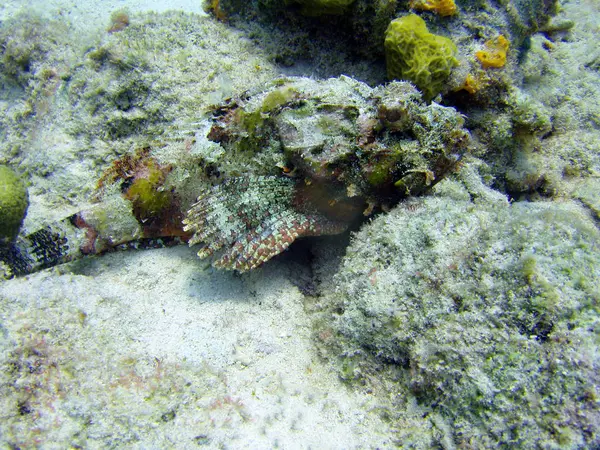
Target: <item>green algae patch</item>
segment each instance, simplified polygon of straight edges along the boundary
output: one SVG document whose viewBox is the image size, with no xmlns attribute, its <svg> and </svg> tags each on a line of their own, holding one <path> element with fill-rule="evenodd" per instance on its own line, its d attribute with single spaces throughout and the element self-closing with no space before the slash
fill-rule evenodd
<svg viewBox="0 0 600 450">
<path fill-rule="evenodd" d="M 251 134 L 258 133 L 272 114 L 276 113 L 283 107 L 294 99 L 299 95 L 298 91 L 289 86 L 282 86 L 281 88 L 273 90 L 266 95 L 258 109 L 251 111 L 239 111 L 237 119 L 244 130 Z"/>
<path fill-rule="evenodd" d="M 152 217 L 159 213 L 168 206 L 170 199 L 169 193 L 162 190 L 165 174 L 157 164 L 150 159 L 146 164 L 147 173 L 144 177 L 136 178 L 126 192 L 126 198 L 132 200 L 135 209 L 139 211 L 139 215 L 143 218 L 147 218 Z"/>
<path fill-rule="evenodd" d="M 5 240 L 11 241 L 15 239 L 18 233 L 26 213 L 29 202 L 26 187 L 18 175 L 13 170 L 8 167 L 0 165 L 0 241 Z"/>
<path fill-rule="evenodd" d="M 261 109 L 262 113 L 268 113 L 273 111 L 283 106 L 299 95 L 297 90 L 289 86 L 284 86 L 279 89 L 273 91 L 268 94 L 263 101 Z"/>
</svg>

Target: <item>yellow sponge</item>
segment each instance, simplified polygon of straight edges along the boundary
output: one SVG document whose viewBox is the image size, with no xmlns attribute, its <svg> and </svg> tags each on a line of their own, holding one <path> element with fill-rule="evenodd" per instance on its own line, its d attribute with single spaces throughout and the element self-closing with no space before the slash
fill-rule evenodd
<svg viewBox="0 0 600 450">
<path fill-rule="evenodd" d="M 456 45 L 448 38 L 430 33 L 424 21 L 418 15 L 412 14 L 392 21 L 386 30 L 385 39 L 385 48 L 388 77 L 392 79 L 399 79 L 411 81 L 422 91 L 426 99 L 430 100 L 440 92 L 446 79 L 458 62 L 455 57 L 457 50 Z"/>
</svg>

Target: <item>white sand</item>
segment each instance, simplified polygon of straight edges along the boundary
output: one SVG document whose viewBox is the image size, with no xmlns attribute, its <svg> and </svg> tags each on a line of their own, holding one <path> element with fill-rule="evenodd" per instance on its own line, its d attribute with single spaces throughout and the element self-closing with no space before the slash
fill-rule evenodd
<svg viewBox="0 0 600 450">
<path fill-rule="evenodd" d="M 210 446 L 218 444 L 233 448 L 367 448 L 385 444 L 385 425 L 369 412 L 371 400 L 367 394 L 349 391 L 338 379 L 337 375 L 321 361 L 313 348 L 309 318 L 304 311 L 302 294 L 290 283 L 286 264 L 276 262 L 245 277 L 205 268 L 190 248 L 176 248 L 115 253 L 65 266 L 58 271 L 44 272 L 0 284 L 0 296 L 5 298 L 2 309 L 2 323 L 11 336 L 22 335 L 25 329 L 47 330 L 46 339 L 50 346 L 76 355 L 85 354 L 84 373 L 78 373 L 74 382 L 64 382 L 66 398 L 53 400 L 43 414 L 63 420 L 79 411 L 107 421 L 103 433 L 110 433 L 113 416 L 131 411 L 131 426 L 146 431 L 139 441 L 140 448 L 163 448 L 170 443 L 180 448 L 191 445 L 193 436 L 206 435 Z M 94 410 L 93 405 L 73 406 L 91 395 L 107 396 L 113 402 L 122 400 L 116 393 L 106 393 L 123 374 L 123 367 L 132 363 L 145 386 L 139 387 L 144 393 L 152 391 L 150 378 L 143 378 L 146 370 L 152 372 L 157 360 L 165 367 L 187 374 L 201 372 L 203 378 L 225 380 L 218 390 L 197 401 L 198 428 L 175 427 L 158 422 L 155 429 L 139 419 L 140 405 L 117 404 L 114 411 Z M 230 401 L 239 403 L 243 417 L 230 417 L 215 406 Z M 74 325 L 75 332 L 67 333 L 60 322 L 72 323 L 81 311 L 86 315 L 84 324 Z M 151 400 L 144 405 L 148 409 L 164 407 L 164 399 L 158 399 L 155 406 Z M 187 405 L 182 407 L 177 416 L 194 417 Z M 193 385 L 185 388 L 193 400 Z M 88 444 L 102 447 L 102 441 Z M 86 274 L 70 274 L 70 270 Z"/>
</svg>

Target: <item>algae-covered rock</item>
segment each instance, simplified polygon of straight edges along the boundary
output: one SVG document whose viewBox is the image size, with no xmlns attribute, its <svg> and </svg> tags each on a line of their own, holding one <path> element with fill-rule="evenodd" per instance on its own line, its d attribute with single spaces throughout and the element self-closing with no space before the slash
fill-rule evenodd
<svg viewBox="0 0 600 450">
<path fill-rule="evenodd" d="M 34 229 L 40 222 L 58 218 L 89 199 L 102 172 L 115 160 L 170 132 L 179 139 L 188 135 L 207 108 L 236 93 L 270 81 L 276 76 L 275 68 L 267 60 L 264 52 L 244 37 L 242 33 L 209 17 L 172 11 L 164 13 L 130 13 L 128 26 L 117 32 L 106 31 L 112 22 L 84 32 L 63 16 L 59 23 L 30 15 L 18 15 L 3 24 L 0 34 L 0 48 L 6 43 L 5 53 L 14 48 L 22 49 L 33 46 L 28 70 L 17 72 L 17 76 L 26 81 L 25 88 L 2 91 L 7 95 L 18 90 L 19 98 L 1 104 L 0 126 L 3 132 L 0 148 L 0 160 L 16 163 L 32 177 L 32 194 L 41 196 L 28 215 Z"/>
<path fill-rule="evenodd" d="M 63 48 L 61 53 L 54 53 L 53 48 L 58 42 L 62 42 L 62 37 L 66 33 L 67 25 L 64 21 L 46 19 L 29 12 L 24 12 L 3 22 L 0 28 L 0 77 L 6 77 L 10 81 L 15 82 L 25 89 L 29 81 L 46 68 L 50 67 L 58 62 L 64 62 L 72 56 L 75 45 Z M 4 81 L 0 78 L 0 82 Z"/>
<path fill-rule="evenodd" d="M 579 15 L 578 26 L 568 32 L 569 39 L 551 40 L 548 35 L 539 34 L 532 37 L 528 49 L 519 65 L 524 77 L 522 85 L 498 97 L 497 102 L 485 104 L 485 108 L 472 104 L 461 110 L 468 115 L 468 126 L 476 140 L 484 144 L 485 158 L 493 169 L 496 188 L 504 191 L 514 198 L 559 197 L 571 196 L 580 199 L 593 210 L 597 210 L 592 192 L 599 192 L 600 150 L 598 131 L 600 112 L 600 75 L 589 62 L 593 59 L 595 48 L 594 41 L 597 25 L 592 19 L 600 12 L 598 2 L 586 2 L 579 6 L 569 5 L 571 16 L 559 15 L 558 21 Z M 593 55 L 588 59 L 582 55 Z"/>
<path fill-rule="evenodd" d="M 504 0 L 506 10 L 512 22 L 512 28 L 520 35 L 530 35 L 535 32 L 546 27 L 552 16 L 557 13 L 559 6 L 558 0 Z"/>
<path fill-rule="evenodd" d="M 26 188 L 24 184 L 20 178 L 13 170 L 6 166 L 0 165 L 0 241 L 12 241 L 16 238 L 26 213 L 28 205 L 28 196 Z"/>
<path fill-rule="evenodd" d="M 82 57 L 84 63 L 73 75 L 68 86 L 74 105 L 74 133 L 82 133 L 93 138 L 99 136 L 117 140 L 141 133 L 146 136 L 163 134 L 167 126 L 199 118 L 208 106 L 219 103 L 233 94 L 270 81 L 275 77 L 274 67 L 266 61 L 263 51 L 249 42 L 237 31 L 209 18 L 174 11 L 163 14 L 148 14 L 130 15 L 128 26 L 119 32 L 106 34 L 99 43 Z"/>
<path fill-rule="evenodd" d="M 399 441 L 406 443 L 422 439 L 435 447 L 442 442 L 490 449 L 508 441 L 521 448 L 551 447 L 588 448 L 600 443 L 597 426 L 600 415 L 597 399 L 599 357 L 596 351 L 597 305 L 600 298 L 600 231 L 585 209 L 572 202 L 519 202 L 511 205 L 485 186 L 467 190 L 455 181 L 444 180 L 436 195 L 403 203 L 386 216 L 380 216 L 356 234 L 333 283 L 338 288 L 328 297 L 334 312 L 328 325 L 338 332 L 336 343 L 344 377 L 387 380 L 384 397 L 395 399 L 390 413 L 398 421 Z M 412 429 L 399 426 L 418 417 L 421 425 Z M 470 174 L 465 184 L 474 183 Z"/>
</svg>

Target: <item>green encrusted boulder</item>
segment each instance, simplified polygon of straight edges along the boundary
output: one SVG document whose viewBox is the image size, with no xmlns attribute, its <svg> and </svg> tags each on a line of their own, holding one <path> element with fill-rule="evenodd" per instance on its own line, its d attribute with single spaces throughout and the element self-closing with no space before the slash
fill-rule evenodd
<svg viewBox="0 0 600 450">
<path fill-rule="evenodd" d="M 321 333 L 325 332 L 323 341 L 337 347 L 341 376 L 381 391 L 383 404 L 390 399 L 388 413 L 399 429 L 397 439 L 408 448 L 501 448 L 509 441 L 511 448 L 597 448 L 600 405 L 597 400 L 598 372 L 598 302 L 600 298 L 599 230 L 590 212 L 574 201 L 509 203 L 502 195 L 485 186 L 468 160 L 457 175 L 463 181 L 447 178 L 436 186 L 434 195 L 410 199 L 384 215 L 380 215 L 356 233 L 331 284 L 336 288 L 319 303 L 328 306 Z"/>
<path fill-rule="evenodd" d="M 17 174 L 9 167 L 0 165 L 0 241 L 7 240 L 11 241 L 15 239 L 18 233 L 28 207 L 28 194 L 25 186 Z"/>
</svg>

